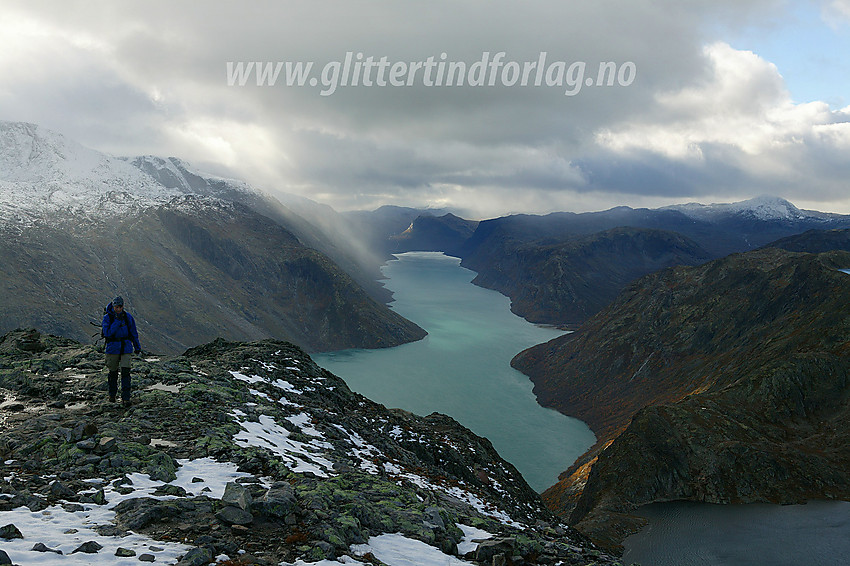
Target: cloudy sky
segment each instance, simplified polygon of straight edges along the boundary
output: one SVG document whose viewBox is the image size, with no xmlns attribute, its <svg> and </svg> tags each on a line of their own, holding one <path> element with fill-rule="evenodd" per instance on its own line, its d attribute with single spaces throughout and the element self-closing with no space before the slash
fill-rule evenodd
<svg viewBox="0 0 850 566">
<path fill-rule="evenodd" d="M 265 190 L 301 194 L 343 210 L 390 204 L 458 208 L 470 216 L 489 217 L 510 212 L 585 211 L 620 205 L 657 206 L 681 202 L 728 202 L 766 194 L 781 196 L 804 208 L 850 213 L 850 0 L 774 1 L 691 0 L 594 2 L 469 0 L 431 1 L 75 2 L 4 2 L 0 12 L 0 119 L 35 122 L 112 155 L 176 155 L 208 171 L 240 177 Z M 302 86 L 286 84 L 287 65 L 313 64 Z M 281 63 L 275 84 L 257 84 L 256 65 L 273 70 Z M 613 62 L 616 72 L 597 79 L 603 62 Z M 348 82 L 342 81 L 348 53 Z M 448 85 L 449 63 L 456 83 Z"/>
</svg>

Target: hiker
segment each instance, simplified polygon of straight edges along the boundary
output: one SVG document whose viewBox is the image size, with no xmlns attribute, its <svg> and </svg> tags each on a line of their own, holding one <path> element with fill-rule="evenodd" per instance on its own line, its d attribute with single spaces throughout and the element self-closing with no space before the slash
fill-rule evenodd
<svg viewBox="0 0 850 566">
<path fill-rule="evenodd" d="M 109 400 L 115 403 L 117 392 L 118 371 L 120 366 L 121 376 L 121 397 L 125 407 L 130 405 L 130 380 L 131 358 L 132 353 L 138 354 L 141 350 L 134 318 L 128 313 L 124 311 L 124 299 L 118 295 L 107 307 L 102 323 L 103 335 L 106 341 L 105 352 L 105 358 L 108 371 L 108 384 Z"/>
</svg>

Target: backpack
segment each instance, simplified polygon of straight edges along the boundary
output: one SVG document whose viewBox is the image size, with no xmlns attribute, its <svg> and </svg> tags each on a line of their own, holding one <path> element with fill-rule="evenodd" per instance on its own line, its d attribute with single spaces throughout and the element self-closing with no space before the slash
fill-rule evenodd
<svg viewBox="0 0 850 566">
<path fill-rule="evenodd" d="M 101 351 L 105 351 L 106 342 L 106 338 L 104 334 L 102 324 L 94 321 L 90 321 L 90 324 L 99 328 L 100 329 L 99 333 L 95 333 L 90 336 L 95 340 L 94 344 L 96 347 L 102 338 L 104 340 L 104 344 L 100 348 Z M 108 311 L 106 306 L 103 309 L 103 316 L 109 316 L 110 320 L 109 321 L 111 325 L 114 322 L 115 316 L 114 312 Z"/>
</svg>

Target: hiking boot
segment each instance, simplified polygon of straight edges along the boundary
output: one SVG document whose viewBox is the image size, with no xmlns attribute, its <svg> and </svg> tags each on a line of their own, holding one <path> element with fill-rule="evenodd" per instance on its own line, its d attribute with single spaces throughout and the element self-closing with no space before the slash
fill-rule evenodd
<svg viewBox="0 0 850 566">
<path fill-rule="evenodd" d="M 116 397 L 114 395 L 110 395 L 109 397 L 109 401 L 112 403 L 116 402 Z"/>
<path fill-rule="evenodd" d="M 131 400 L 127 399 L 128 400 L 123 400 L 122 403 L 124 408 L 128 408 L 131 407 L 132 403 Z"/>
</svg>

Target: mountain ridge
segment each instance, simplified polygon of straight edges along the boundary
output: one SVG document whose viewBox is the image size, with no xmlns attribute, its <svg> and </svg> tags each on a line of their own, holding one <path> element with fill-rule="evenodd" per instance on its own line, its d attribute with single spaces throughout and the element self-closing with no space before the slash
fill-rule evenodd
<svg viewBox="0 0 850 566">
<path fill-rule="evenodd" d="M 738 203 L 715 205 L 677 205 L 655 209 L 637 209 L 617 207 L 604 211 L 587 213 L 554 213 L 542 216 L 518 215 L 481 221 L 474 232 L 459 248 L 457 253 L 462 259 L 462 265 L 479 273 L 473 283 L 501 292 L 512 299 L 514 312 L 532 322 L 575 328 L 611 300 L 633 279 L 651 270 L 648 261 L 644 271 L 636 269 L 630 277 L 619 276 L 605 281 L 609 289 L 602 297 L 601 289 L 581 282 L 595 276 L 596 272 L 609 272 L 620 264 L 637 265 L 644 261 L 645 251 L 641 251 L 641 239 L 633 240 L 630 250 L 608 255 L 611 265 L 597 265 L 592 269 L 588 268 L 586 255 L 579 252 L 579 242 L 600 239 L 608 230 L 653 230 L 676 234 L 701 250 L 695 254 L 675 260 L 685 264 L 695 264 L 758 248 L 784 237 L 789 237 L 811 229 L 850 228 L 850 216 L 800 210 L 790 203 L 777 197 L 760 197 Z M 558 257 L 549 257 L 549 264 L 571 265 L 577 270 L 574 277 L 580 286 L 571 285 L 567 273 L 547 278 L 540 277 L 530 265 L 526 265 L 518 258 L 545 255 L 554 252 Z M 541 269 L 541 260 L 533 264 Z M 655 268 L 666 267 L 670 265 L 657 264 Z"/>
<path fill-rule="evenodd" d="M 540 403 L 586 421 L 597 435 L 598 443 L 579 459 L 543 497 L 552 508 L 570 516 L 570 522 L 597 541 L 614 547 L 641 522 L 628 514 L 643 503 L 683 499 L 720 503 L 764 501 L 786 503 L 817 497 L 850 497 L 850 477 L 835 470 L 849 469 L 850 455 L 840 447 L 850 436 L 850 431 L 842 423 L 850 410 L 850 366 L 845 355 L 850 347 L 850 320 L 842 306 L 850 299 L 850 279 L 838 269 L 850 267 L 850 253 L 838 251 L 812 255 L 768 248 L 716 260 L 698 267 L 675 267 L 641 278 L 575 333 L 525 350 L 511 364 L 531 377 Z"/>
</svg>

